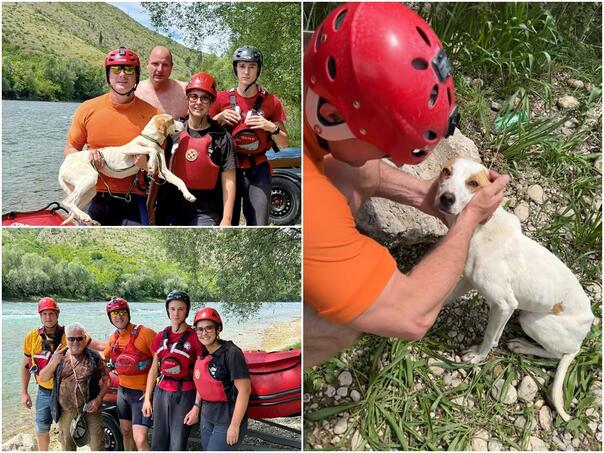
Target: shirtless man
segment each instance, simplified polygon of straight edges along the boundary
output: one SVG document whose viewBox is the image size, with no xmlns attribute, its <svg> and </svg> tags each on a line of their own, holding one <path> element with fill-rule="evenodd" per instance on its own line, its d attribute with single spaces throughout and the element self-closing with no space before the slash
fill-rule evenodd
<svg viewBox="0 0 604 453">
<path fill-rule="evenodd" d="M 149 78 L 140 82 L 134 94 L 140 98 L 159 109 L 162 113 L 167 113 L 178 119 L 186 115 L 188 110 L 188 105 L 185 90 L 186 83 L 179 81 L 170 79 L 173 63 L 172 56 L 168 48 L 161 46 L 153 48 L 148 58 L 147 65 L 147 69 Z"/>
</svg>

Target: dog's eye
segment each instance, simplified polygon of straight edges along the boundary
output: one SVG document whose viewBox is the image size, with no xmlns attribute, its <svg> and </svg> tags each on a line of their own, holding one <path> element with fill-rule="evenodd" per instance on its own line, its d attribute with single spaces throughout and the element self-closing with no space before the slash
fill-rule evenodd
<svg viewBox="0 0 604 453">
<path fill-rule="evenodd" d="M 471 188 L 478 188 L 479 186 L 478 182 L 474 180 L 471 180 L 467 182 L 467 185 Z"/>
<path fill-rule="evenodd" d="M 447 168 L 443 168 L 441 173 L 443 177 L 444 176 L 447 177 L 451 175 L 451 171 Z"/>
</svg>

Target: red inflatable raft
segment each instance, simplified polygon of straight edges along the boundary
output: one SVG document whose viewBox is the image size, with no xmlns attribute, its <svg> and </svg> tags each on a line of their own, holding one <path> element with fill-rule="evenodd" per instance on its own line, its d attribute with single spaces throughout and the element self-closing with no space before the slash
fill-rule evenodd
<svg viewBox="0 0 604 453">
<path fill-rule="evenodd" d="M 248 418 L 257 419 L 273 418 L 297 415 L 301 414 L 301 349 L 274 352 L 254 351 L 243 351 L 250 373 L 252 390 L 248 406 Z M 116 404 L 117 396 L 118 379 L 116 373 L 110 373 L 112 381 L 111 386 L 104 398 L 104 402 Z"/>
<path fill-rule="evenodd" d="M 19 227 L 24 226 L 60 226 L 68 214 L 68 211 L 57 202 L 53 202 L 44 208 L 34 211 L 26 211 L 20 212 L 14 211 L 2 215 L 2 225 Z M 65 225 L 71 226 L 75 225 L 72 221 Z M 63 215 L 58 211 L 62 211 L 65 215 Z"/>
</svg>

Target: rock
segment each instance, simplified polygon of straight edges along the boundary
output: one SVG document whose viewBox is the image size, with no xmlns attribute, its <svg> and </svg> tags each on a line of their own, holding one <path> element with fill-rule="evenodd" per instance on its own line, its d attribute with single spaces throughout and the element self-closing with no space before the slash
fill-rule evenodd
<svg viewBox="0 0 604 453">
<path fill-rule="evenodd" d="M 348 371 L 344 371 L 338 375 L 338 380 L 341 386 L 349 386 L 351 385 L 353 381 L 352 374 Z"/>
<path fill-rule="evenodd" d="M 303 397 L 303 402 L 305 403 L 309 403 L 311 400 L 311 395 L 307 393 L 305 393 Z"/>
<path fill-rule="evenodd" d="M 489 436 L 487 431 L 481 428 L 475 432 L 473 437 L 471 441 L 472 449 L 474 451 L 488 451 L 488 440 Z"/>
<path fill-rule="evenodd" d="M 326 392 L 325 391 L 326 396 L 332 398 L 336 393 L 336 389 L 332 385 L 328 385 Z"/>
<path fill-rule="evenodd" d="M 346 397 L 348 394 L 348 387 L 341 387 L 337 389 L 337 395 L 341 397 Z"/>
<path fill-rule="evenodd" d="M 514 210 L 514 213 L 518 218 L 521 222 L 525 222 L 529 217 L 530 211 L 529 207 L 525 202 L 521 202 Z"/>
<path fill-rule="evenodd" d="M 570 120 L 569 120 L 564 123 L 564 127 L 571 129 L 577 128 L 578 122 L 576 119 L 572 119 Z"/>
<path fill-rule="evenodd" d="M 578 438 L 573 438 L 573 441 L 572 439 L 571 444 L 575 449 L 580 447 L 581 443 L 581 440 Z"/>
<path fill-rule="evenodd" d="M 347 428 L 347 419 L 345 418 L 339 418 L 336 423 L 333 429 L 334 434 L 340 435 L 346 432 Z"/>
<path fill-rule="evenodd" d="M 575 97 L 568 95 L 562 97 L 558 99 L 557 104 L 557 106 L 561 109 L 571 109 L 575 108 L 579 106 L 579 102 L 578 101 Z"/>
<path fill-rule="evenodd" d="M 502 394 L 503 389 L 504 381 L 503 379 L 498 379 L 493 386 L 491 391 L 491 395 L 496 399 L 504 404 L 509 405 L 514 404 L 518 399 L 517 395 L 517 391 L 515 387 L 511 385 L 509 385 L 505 394 Z"/>
<path fill-rule="evenodd" d="M 443 236 L 448 229 L 440 221 L 413 208 L 381 198 L 372 198 L 363 205 L 356 217 L 356 221 L 358 226 L 376 240 L 386 243 L 402 235 L 407 242 L 411 242 L 431 236 Z M 455 156 L 459 156 L 480 161 L 480 156 L 477 147 L 473 141 L 463 135 L 460 131 L 456 130 L 454 135 L 441 141 L 427 159 L 419 165 L 403 167 L 402 171 L 422 179 L 432 179 L 440 173 L 443 163 Z"/>
<path fill-rule="evenodd" d="M 585 85 L 583 81 L 575 79 L 568 79 L 567 82 L 567 84 L 571 87 L 575 88 L 580 89 L 584 88 Z"/>
<path fill-rule="evenodd" d="M 602 174 L 602 160 L 601 158 L 597 158 L 593 165 L 595 169 L 601 174 Z"/>
<path fill-rule="evenodd" d="M 528 197 L 536 203 L 538 204 L 542 204 L 544 200 L 544 192 L 543 188 L 539 185 L 538 184 L 534 184 L 528 188 L 527 193 Z"/>
<path fill-rule="evenodd" d="M 553 428 L 552 421 L 552 415 L 551 410 L 548 406 L 544 405 L 540 409 L 538 415 L 539 424 L 543 430 L 547 432 L 551 432 Z"/>
<path fill-rule="evenodd" d="M 352 450 L 360 450 L 362 446 L 362 443 L 363 439 L 359 431 L 357 430 L 356 429 L 351 439 L 351 446 Z"/>
<path fill-rule="evenodd" d="M 356 402 L 361 400 L 361 394 L 357 390 L 353 390 L 350 392 L 350 396 L 352 400 L 352 401 Z"/>
<path fill-rule="evenodd" d="M 501 451 L 503 450 L 503 446 L 501 442 L 500 441 L 496 439 L 493 439 L 488 442 L 488 451 Z"/>
<path fill-rule="evenodd" d="M 538 387 L 533 378 L 529 376 L 525 376 L 522 380 L 517 390 L 518 392 L 518 398 L 524 401 L 528 402 L 532 402 L 535 397 L 538 390 Z"/>
<path fill-rule="evenodd" d="M 427 363 L 428 367 L 428 370 L 434 375 L 439 376 L 443 374 L 445 369 L 440 367 L 443 365 L 442 361 L 438 360 L 434 358 L 429 358 Z"/>
<path fill-rule="evenodd" d="M 25 451 L 37 451 L 37 443 L 33 434 L 25 433 L 20 433 L 6 442 L 2 446 L 2 450 Z"/>
<path fill-rule="evenodd" d="M 530 436 L 528 444 L 528 450 L 531 451 L 544 451 L 548 450 L 547 446 L 544 441 L 536 437 L 532 436 Z"/>
<path fill-rule="evenodd" d="M 529 430 L 533 430 L 536 424 L 535 419 L 530 419 L 528 422 L 524 416 L 520 416 L 516 418 L 513 425 L 521 431 L 524 430 L 527 423 L 529 423 Z"/>
<path fill-rule="evenodd" d="M 492 101 L 491 104 L 491 110 L 495 111 L 499 111 L 501 109 L 502 105 L 501 103 L 496 101 Z"/>
<path fill-rule="evenodd" d="M 484 86 L 484 82 L 483 80 L 479 78 L 474 78 L 476 79 L 473 79 L 471 84 L 474 86 L 481 88 Z"/>
</svg>

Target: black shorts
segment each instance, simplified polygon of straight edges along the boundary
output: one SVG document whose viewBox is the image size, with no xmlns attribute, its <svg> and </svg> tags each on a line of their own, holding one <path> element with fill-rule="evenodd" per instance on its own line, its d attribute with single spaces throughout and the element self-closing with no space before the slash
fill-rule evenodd
<svg viewBox="0 0 604 453">
<path fill-rule="evenodd" d="M 144 391 L 140 390 L 130 389 L 119 386 L 117 400 L 117 410 L 119 419 L 129 421 L 134 425 L 143 425 L 148 427 L 152 427 L 152 418 L 143 416 L 142 409 L 144 398 L 140 398 L 144 396 Z"/>
</svg>

